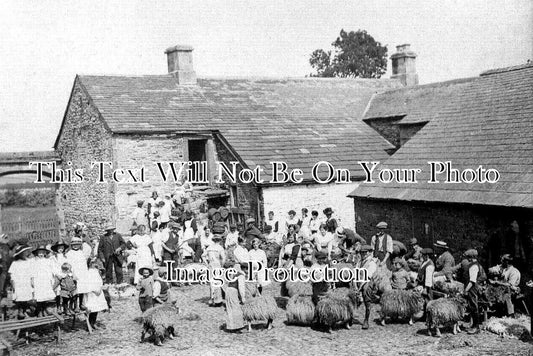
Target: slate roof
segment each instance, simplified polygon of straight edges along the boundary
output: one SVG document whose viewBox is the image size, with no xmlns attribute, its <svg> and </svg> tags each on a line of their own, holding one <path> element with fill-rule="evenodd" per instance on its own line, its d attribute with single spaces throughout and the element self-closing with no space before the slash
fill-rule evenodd
<svg viewBox="0 0 533 356">
<path fill-rule="evenodd" d="M 246 165 L 252 168 L 258 165 L 269 169 L 269 161 L 284 161 L 292 168 L 301 168 L 304 172 L 304 178 L 310 178 L 311 167 L 317 162 L 323 160 L 330 161 L 336 168 L 349 168 L 353 176 L 362 176 L 362 169 L 355 163 L 361 159 L 386 159 L 385 150 L 393 146 L 361 120 L 369 101 L 374 93 L 401 86 L 399 82 L 392 80 L 303 78 L 299 79 L 222 79 L 212 78 L 198 79 L 198 85 L 188 86 L 179 86 L 171 75 L 147 76 L 83 76 L 77 79 L 89 94 L 110 130 L 115 133 L 123 133 L 173 131 L 219 131 Z"/>
<path fill-rule="evenodd" d="M 389 90 L 376 95 L 373 99 L 364 117 L 364 120 L 371 120 L 376 118 L 401 117 L 403 118 L 395 124 L 410 124 L 427 122 L 439 115 L 442 104 L 450 101 L 462 95 L 462 93 L 474 83 L 479 77 L 467 78 L 416 86 L 409 87 L 393 90 Z"/>
<path fill-rule="evenodd" d="M 443 101 L 426 114 L 421 111 L 419 120 L 430 121 L 424 127 L 381 166 L 392 169 L 411 168 L 422 168 L 417 184 L 381 183 L 364 183 L 351 193 L 351 197 L 476 204 L 533 208 L 533 64 L 518 66 L 485 72 L 478 78 L 457 84 L 462 86 L 460 95 L 451 95 L 449 100 Z M 441 183 L 434 184 L 426 183 L 429 179 L 429 168 L 428 161 L 452 161 L 453 167 L 459 169 L 483 167 L 497 169 L 501 175 L 500 181 L 494 184 L 482 183 L 443 184 L 443 175 L 438 176 Z M 380 112 L 387 112 L 387 106 Z"/>
</svg>

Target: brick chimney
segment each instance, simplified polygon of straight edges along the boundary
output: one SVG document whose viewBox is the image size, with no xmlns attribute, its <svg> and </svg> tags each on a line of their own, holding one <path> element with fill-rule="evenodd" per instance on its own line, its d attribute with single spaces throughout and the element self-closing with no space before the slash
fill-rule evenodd
<svg viewBox="0 0 533 356">
<path fill-rule="evenodd" d="M 415 64 L 417 55 L 410 50 L 410 44 L 403 44 L 396 47 L 397 52 L 391 55 L 392 67 L 392 74 L 391 78 L 395 78 L 399 79 L 404 86 L 409 86 L 418 85 L 418 75 L 416 72 L 416 68 Z"/>
<path fill-rule="evenodd" d="M 168 72 L 174 76 L 177 80 L 178 84 L 183 85 L 193 85 L 197 83 L 196 78 L 196 74 L 193 67 L 192 54 L 193 49 L 191 46 L 183 45 L 178 45 L 173 47 L 168 48 L 165 52 L 167 56 L 168 68 Z"/>
</svg>

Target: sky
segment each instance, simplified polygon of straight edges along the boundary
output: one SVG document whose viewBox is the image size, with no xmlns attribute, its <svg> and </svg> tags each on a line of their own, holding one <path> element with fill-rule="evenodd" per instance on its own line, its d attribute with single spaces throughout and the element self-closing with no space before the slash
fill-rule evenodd
<svg viewBox="0 0 533 356">
<path fill-rule="evenodd" d="M 0 151 L 51 150 L 60 126 L 76 74 L 112 74 L 135 75 L 168 73 L 164 49 L 177 44 L 193 45 L 194 66 L 198 76 L 236 76 L 297 77 L 312 73 L 308 56 L 317 48 L 328 50 L 342 28 L 347 31 L 364 29 L 394 54 L 396 45 L 409 43 L 418 56 L 416 65 L 421 84 L 479 75 L 484 70 L 525 63 L 529 59 L 533 59 L 533 2 L 529 0 L 459 0 L 453 1 L 413 0 L 289 1 L 187 1 L 141 0 L 111 1 L 4 0 L 0 18 Z"/>
</svg>

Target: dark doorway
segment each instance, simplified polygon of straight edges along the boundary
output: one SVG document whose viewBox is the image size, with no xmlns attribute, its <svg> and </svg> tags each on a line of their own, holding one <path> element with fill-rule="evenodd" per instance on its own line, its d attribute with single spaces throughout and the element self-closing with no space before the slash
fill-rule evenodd
<svg viewBox="0 0 533 356">
<path fill-rule="evenodd" d="M 206 148 L 207 140 L 188 140 L 188 146 L 189 160 L 193 163 L 190 167 L 192 175 L 193 180 L 197 182 L 205 181 L 207 177 L 205 176 L 207 172 Z"/>
</svg>

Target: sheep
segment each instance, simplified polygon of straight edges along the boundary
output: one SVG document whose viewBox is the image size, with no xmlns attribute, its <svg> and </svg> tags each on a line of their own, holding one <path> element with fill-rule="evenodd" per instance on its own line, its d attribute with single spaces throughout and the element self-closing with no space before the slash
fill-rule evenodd
<svg viewBox="0 0 533 356">
<path fill-rule="evenodd" d="M 430 301 L 428 303 L 426 307 L 426 313 L 427 315 L 426 320 L 428 335 L 432 337 L 432 328 L 436 328 L 436 335 L 434 336 L 440 337 L 441 335 L 439 327 L 451 324 L 453 324 L 453 333 L 454 335 L 461 331 L 459 327 L 459 323 L 464 317 L 466 309 L 466 301 L 461 295 L 453 298 L 442 298 Z"/>
<path fill-rule="evenodd" d="M 281 296 L 286 296 L 291 297 L 299 295 L 312 295 L 312 286 L 310 283 L 295 281 L 286 280 L 288 281 L 282 283 L 281 290 Z"/>
<path fill-rule="evenodd" d="M 295 325 L 310 325 L 314 323 L 315 317 L 315 311 L 316 309 L 311 296 L 295 295 L 289 299 L 286 307 L 287 323 Z"/>
<path fill-rule="evenodd" d="M 462 294 L 464 290 L 464 284 L 458 281 L 449 281 L 451 282 L 443 281 L 436 281 L 435 284 L 435 290 L 442 292 L 449 295 L 453 295 Z"/>
<path fill-rule="evenodd" d="M 167 335 L 171 340 L 175 335 L 175 324 L 178 314 L 180 314 L 180 309 L 176 307 L 175 302 L 157 306 L 149 309 L 144 312 L 142 316 L 143 326 L 143 330 L 141 336 L 141 342 L 144 342 L 147 333 L 153 335 L 155 338 L 155 345 L 160 346 Z"/>
<path fill-rule="evenodd" d="M 358 296 L 356 291 L 350 289 L 347 295 L 344 289 L 336 289 L 330 291 L 318 301 L 316 308 L 316 314 L 318 323 L 327 327 L 330 334 L 332 331 L 332 327 L 338 324 L 342 324 L 349 330 L 351 326 L 356 313 Z"/>
<path fill-rule="evenodd" d="M 272 296 L 257 294 L 247 298 L 245 303 L 242 306 L 242 310 L 244 319 L 248 324 L 248 329 L 251 330 L 251 322 L 258 321 L 267 320 L 267 329 L 270 329 L 272 327 L 272 323 L 275 317 L 278 308 L 275 300 Z"/>
<path fill-rule="evenodd" d="M 398 320 L 403 319 L 409 319 L 409 325 L 413 325 L 413 319 L 423 311 L 424 301 L 420 294 L 414 291 L 393 289 L 392 290 L 388 290 L 383 293 L 380 300 L 381 310 L 381 324 L 384 325 L 387 317 Z"/>
</svg>

